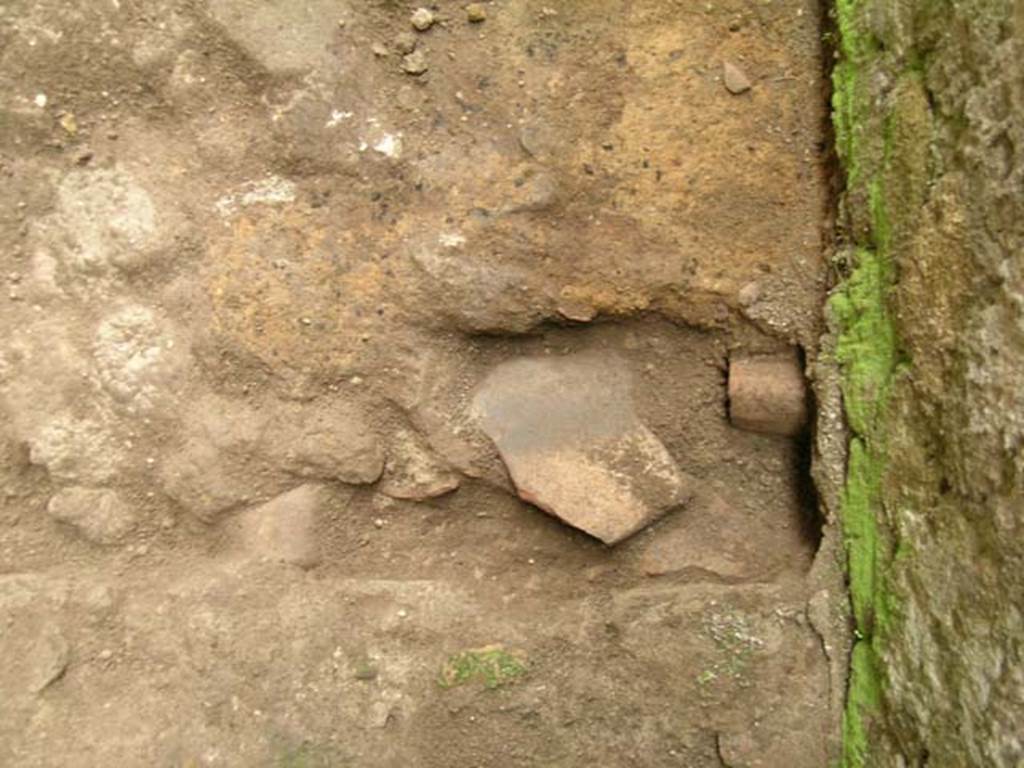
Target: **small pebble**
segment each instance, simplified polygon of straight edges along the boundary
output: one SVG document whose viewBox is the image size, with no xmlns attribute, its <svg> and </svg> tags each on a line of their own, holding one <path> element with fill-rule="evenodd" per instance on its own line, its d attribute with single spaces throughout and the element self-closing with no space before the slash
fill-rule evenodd
<svg viewBox="0 0 1024 768">
<path fill-rule="evenodd" d="M 426 8 L 421 7 L 414 11 L 410 19 L 412 26 L 418 31 L 422 32 L 428 30 L 435 22 L 435 17 L 432 11 Z"/>
<path fill-rule="evenodd" d="M 374 43 L 371 47 L 372 52 L 375 56 L 380 58 L 387 57 L 389 54 L 388 50 L 383 44 L 379 43 Z"/>
<path fill-rule="evenodd" d="M 78 125 L 74 114 L 67 112 L 62 112 L 59 117 L 59 123 L 66 132 L 71 135 L 76 135 L 78 131 Z"/>
<path fill-rule="evenodd" d="M 385 525 L 385 521 L 381 518 L 376 518 L 373 522 L 374 526 L 378 529 L 382 529 Z"/>
<path fill-rule="evenodd" d="M 415 51 L 403 57 L 401 67 L 404 72 L 411 75 L 419 75 L 424 73 L 429 69 L 424 54 L 420 51 Z"/>
<path fill-rule="evenodd" d="M 485 21 L 487 16 L 485 8 L 482 3 L 472 3 L 466 6 L 466 12 L 468 21 L 472 23 L 479 23 Z"/>
<path fill-rule="evenodd" d="M 751 84 L 745 73 L 736 66 L 730 62 L 725 62 L 723 68 L 724 85 L 731 94 L 738 95 L 746 92 L 751 89 Z"/>
<path fill-rule="evenodd" d="M 743 307 L 749 307 L 756 303 L 760 299 L 761 293 L 761 286 L 756 282 L 750 282 L 743 286 L 738 293 L 738 298 L 739 304 Z"/>
<path fill-rule="evenodd" d="M 399 618 L 405 619 L 408 615 L 407 611 L 404 609 L 400 609 L 397 614 Z"/>
</svg>

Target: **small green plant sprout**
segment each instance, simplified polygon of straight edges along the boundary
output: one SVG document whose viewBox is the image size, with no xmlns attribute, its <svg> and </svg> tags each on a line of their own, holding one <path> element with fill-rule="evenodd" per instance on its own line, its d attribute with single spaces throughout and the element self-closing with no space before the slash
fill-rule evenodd
<svg viewBox="0 0 1024 768">
<path fill-rule="evenodd" d="M 437 683 L 443 688 L 450 688 L 473 682 L 481 683 L 486 689 L 493 689 L 513 683 L 524 675 L 527 668 L 521 654 L 511 652 L 498 645 L 491 645 L 476 649 L 471 649 L 454 654 L 447 659 L 440 671 Z"/>
</svg>

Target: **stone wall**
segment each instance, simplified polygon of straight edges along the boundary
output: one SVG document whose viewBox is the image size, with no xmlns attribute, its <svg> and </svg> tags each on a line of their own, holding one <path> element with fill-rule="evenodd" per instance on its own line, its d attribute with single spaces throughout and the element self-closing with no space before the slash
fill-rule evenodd
<svg viewBox="0 0 1024 768">
<path fill-rule="evenodd" d="M 856 634 L 844 734 L 845 764 L 851 766 L 1020 766 L 1024 760 L 1024 600 L 1024 66 L 1024 3 L 1019 0 L 837 0 L 833 106 L 837 145 L 847 184 L 839 209 L 841 238 L 836 267 L 844 278 L 829 303 L 851 440 L 842 506 Z"/>
</svg>

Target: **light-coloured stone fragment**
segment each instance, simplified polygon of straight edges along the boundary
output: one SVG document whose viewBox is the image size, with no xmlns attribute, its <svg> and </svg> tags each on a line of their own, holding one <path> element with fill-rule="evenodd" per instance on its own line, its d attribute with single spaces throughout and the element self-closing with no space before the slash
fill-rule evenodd
<svg viewBox="0 0 1024 768">
<path fill-rule="evenodd" d="M 413 27 L 418 31 L 422 32 L 428 30 L 435 23 L 436 19 L 434 14 L 429 8 L 421 7 L 415 10 L 410 17 L 410 21 Z"/>
<path fill-rule="evenodd" d="M 172 400 L 188 364 L 187 349 L 175 335 L 168 322 L 151 309 L 140 305 L 128 305 L 107 316 L 100 324 L 94 337 L 93 353 L 101 383 L 114 399 L 131 411 L 143 412 Z"/>
<path fill-rule="evenodd" d="M 94 419 L 76 417 L 64 411 L 32 431 L 28 436 L 31 463 L 45 466 L 51 476 L 57 479 L 70 482 L 102 483 L 109 480 L 119 472 L 124 462 L 124 449 L 106 425 Z"/>
<path fill-rule="evenodd" d="M 64 235 L 59 255 L 66 266 L 76 271 L 100 275 L 112 266 L 127 268 L 140 263 L 154 245 L 153 238 L 157 229 L 157 215 L 154 203 L 148 192 L 122 170 L 75 170 L 65 176 L 58 189 L 56 223 Z"/>
<path fill-rule="evenodd" d="M 134 511 L 115 490 L 80 487 L 71 487 L 62 490 L 52 497 L 47 506 L 48 513 L 56 520 L 71 526 L 84 538 L 96 544 L 109 545 L 119 543 L 136 523 Z"/>
<path fill-rule="evenodd" d="M 751 85 L 750 81 L 744 72 L 737 66 L 730 62 L 725 62 L 723 66 L 723 81 L 726 88 L 731 94 L 738 95 L 746 92 L 751 89 Z"/>
<path fill-rule="evenodd" d="M 304 484 L 277 497 L 264 504 L 245 510 L 233 521 L 236 534 L 243 549 L 249 554 L 264 559 L 283 562 L 305 568 L 311 568 L 320 561 L 320 554 L 316 533 L 316 526 L 319 514 L 328 497 L 325 487 L 315 484 Z"/>
<path fill-rule="evenodd" d="M 443 495 L 457 489 L 460 483 L 458 475 L 450 470 L 441 460 L 432 453 L 421 438 L 407 430 L 400 430 L 393 439 L 380 488 L 383 494 L 395 498 L 419 501 Z"/>
</svg>

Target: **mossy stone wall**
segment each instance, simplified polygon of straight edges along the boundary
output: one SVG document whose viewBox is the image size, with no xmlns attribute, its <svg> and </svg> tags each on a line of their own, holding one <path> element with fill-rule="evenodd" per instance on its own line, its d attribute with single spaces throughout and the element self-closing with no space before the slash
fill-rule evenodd
<svg viewBox="0 0 1024 768">
<path fill-rule="evenodd" d="M 1024 766 L 1024 0 L 836 0 L 837 49 L 833 101 L 837 148 L 847 181 L 840 212 L 842 246 L 837 260 L 844 278 L 829 303 L 851 439 L 842 514 L 856 632 L 844 732 L 846 766 Z"/>
</svg>

